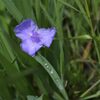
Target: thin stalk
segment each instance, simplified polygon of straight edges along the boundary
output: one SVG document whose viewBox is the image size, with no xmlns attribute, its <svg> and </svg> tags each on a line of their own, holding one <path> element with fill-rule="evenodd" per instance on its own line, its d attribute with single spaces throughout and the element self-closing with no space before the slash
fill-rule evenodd
<svg viewBox="0 0 100 100">
<path fill-rule="evenodd" d="M 95 33 L 93 28 L 92 21 L 90 15 L 90 13 L 88 5 L 87 0 L 85 0 L 86 8 L 87 15 L 89 19 L 91 31 L 93 38 L 95 35 Z M 94 42 L 95 47 L 97 54 L 99 62 L 100 64 L 100 55 L 99 50 L 97 44 L 95 40 L 93 40 Z"/>
<path fill-rule="evenodd" d="M 61 27 L 62 23 L 61 25 L 62 21 L 61 9 L 62 5 L 59 5 L 61 4 L 57 1 L 54 1 L 55 8 L 56 20 L 56 27 L 58 31 L 57 30 L 58 34 L 57 33 L 58 37 L 59 38 L 63 38 L 63 34 L 62 25 Z M 63 40 L 61 40 L 60 42 L 59 40 L 59 45 L 60 53 L 59 57 L 60 63 L 59 62 L 60 68 L 60 73 L 62 81 L 63 81 L 63 71 L 64 61 L 64 57 L 63 44 Z"/>
<path fill-rule="evenodd" d="M 100 84 L 100 80 L 99 80 L 95 83 L 88 89 L 79 97 L 83 98 L 85 96 L 92 90 L 99 84 Z"/>
</svg>

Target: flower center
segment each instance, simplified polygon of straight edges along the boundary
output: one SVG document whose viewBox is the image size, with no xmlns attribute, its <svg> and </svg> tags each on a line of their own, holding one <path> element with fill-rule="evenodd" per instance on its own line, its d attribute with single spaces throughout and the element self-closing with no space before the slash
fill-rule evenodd
<svg viewBox="0 0 100 100">
<path fill-rule="evenodd" d="M 39 35 L 37 34 L 32 34 L 32 36 L 31 37 L 33 42 L 39 43 L 40 41 Z"/>
<path fill-rule="evenodd" d="M 30 32 L 28 34 L 31 38 L 33 34 Z"/>
</svg>

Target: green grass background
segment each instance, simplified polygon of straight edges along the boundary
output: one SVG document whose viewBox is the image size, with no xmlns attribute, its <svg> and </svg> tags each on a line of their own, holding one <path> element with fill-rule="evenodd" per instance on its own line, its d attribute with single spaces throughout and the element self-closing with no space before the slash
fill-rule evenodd
<svg viewBox="0 0 100 100">
<path fill-rule="evenodd" d="M 61 80 L 68 95 L 69 100 L 100 100 L 100 0 L 0 0 L 0 100 L 67 100 L 63 96 L 50 76 L 46 70 L 45 71 L 38 61 L 24 53 L 21 49 L 19 45 L 21 43 L 19 39 L 15 37 L 14 28 L 19 23 L 23 20 L 29 18 L 36 22 L 39 27 L 56 27 L 57 31 L 56 36 L 50 48 L 42 48 L 39 52 L 49 61 L 58 74 Z"/>
</svg>

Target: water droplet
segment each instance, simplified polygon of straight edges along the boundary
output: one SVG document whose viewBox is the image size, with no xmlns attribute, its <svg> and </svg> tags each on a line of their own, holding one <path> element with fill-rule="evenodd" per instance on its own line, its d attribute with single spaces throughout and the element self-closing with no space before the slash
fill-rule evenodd
<svg viewBox="0 0 100 100">
<path fill-rule="evenodd" d="M 49 68 L 48 64 L 46 63 L 44 64 L 47 69 Z"/>
<path fill-rule="evenodd" d="M 45 63 L 45 66 L 47 66 L 47 63 Z"/>
<path fill-rule="evenodd" d="M 53 74 L 53 70 L 51 70 L 50 73 Z"/>
<path fill-rule="evenodd" d="M 46 67 L 49 68 L 48 64 Z"/>
<path fill-rule="evenodd" d="M 60 90 L 64 89 L 63 88 L 62 84 L 61 84 L 59 79 L 56 79 L 56 82 Z"/>
<path fill-rule="evenodd" d="M 63 88 L 63 86 L 61 85 L 59 85 L 59 89 L 62 90 Z"/>
</svg>

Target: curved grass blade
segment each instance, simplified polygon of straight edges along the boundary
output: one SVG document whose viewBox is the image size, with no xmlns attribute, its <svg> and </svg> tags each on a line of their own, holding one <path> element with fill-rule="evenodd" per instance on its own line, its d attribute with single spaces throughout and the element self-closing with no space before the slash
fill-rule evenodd
<svg viewBox="0 0 100 100">
<path fill-rule="evenodd" d="M 83 98 L 83 100 L 88 100 L 93 99 L 99 97 L 100 97 L 100 90 L 96 92 L 96 93 L 89 96 Z"/>
<path fill-rule="evenodd" d="M 76 3 L 80 10 L 80 11 L 83 15 L 83 16 L 86 20 L 89 25 L 90 25 L 90 23 L 85 10 L 83 6 L 84 5 L 82 5 L 80 0 L 75 0 Z"/>
<path fill-rule="evenodd" d="M 1 28 L 2 32 L 0 30 L 0 39 L 2 40 L 3 44 L 4 48 L 5 46 L 6 51 L 8 54 L 9 56 L 7 57 L 11 59 L 10 60 L 12 63 L 15 59 L 16 58 L 13 52 L 12 48 L 10 44 L 10 40 L 9 42 L 10 39 L 4 28 L 2 24 L 2 21 L 0 19 L 0 26 L 2 29 Z M 15 60 L 14 64 L 18 70 L 19 70 L 17 62 Z"/>
<path fill-rule="evenodd" d="M 62 15 L 62 11 L 64 6 L 61 4 L 59 3 L 61 2 L 54 2 L 55 11 L 56 19 L 56 26 L 58 34 L 57 35 L 58 38 L 64 38 L 62 27 L 62 23 L 61 25 L 63 17 Z M 59 63 L 60 69 L 59 67 L 60 71 L 61 78 L 63 81 L 64 69 L 64 51 L 63 47 L 64 45 L 64 41 L 63 40 L 58 42 L 59 44 L 59 50 L 60 50 L 59 54 L 60 52 L 59 57 Z"/>
<path fill-rule="evenodd" d="M 17 71 L 15 66 L 13 65 L 0 53 L 0 63 L 3 65 L 7 75 L 8 76 L 10 81 L 9 82 L 11 82 L 12 86 L 13 84 L 18 93 L 20 93 L 21 96 L 24 96 L 25 99 L 25 95 L 32 94 L 32 92 L 33 92 L 31 87 L 29 85 L 26 80 L 23 76 L 21 77 L 17 80 L 16 79 L 14 76 L 15 75 L 20 75 L 21 73 Z M 10 84 L 11 83 L 9 83 L 9 84 Z"/>
<path fill-rule="evenodd" d="M 3 0 L 4 3 L 9 12 L 9 14 L 10 12 L 12 16 L 19 22 L 22 20 L 23 16 L 20 12 L 16 7 L 12 0 Z"/>
<path fill-rule="evenodd" d="M 35 17 L 33 11 L 32 4 L 33 4 L 32 0 L 13 0 L 14 3 L 18 10 L 20 11 L 24 18 L 30 18 L 34 20 L 35 20 Z"/>
<path fill-rule="evenodd" d="M 9 92 L 6 79 L 5 77 L 5 73 L 2 71 L 0 71 L 0 96 L 2 99 L 3 100 L 12 100 L 12 98 Z M 2 91 L 1 92 L 1 90 L 2 90 Z M 0 100 L 1 100 L 1 99 L 0 98 Z"/>
<path fill-rule="evenodd" d="M 0 61 L 2 65 L 3 65 L 5 70 L 7 74 L 11 80 L 11 82 L 15 85 L 16 89 L 17 90 L 19 90 L 17 91 L 23 95 L 27 94 L 32 93 L 32 92 L 31 88 L 30 88 L 28 83 L 26 79 L 24 77 L 20 77 L 18 80 L 18 81 L 12 76 L 17 75 L 21 74 L 20 73 L 19 67 L 17 62 L 16 59 L 15 61 L 16 57 L 14 53 L 12 48 L 11 43 L 9 36 L 5 31 L 5 30 L 2 25 L 2 22 L 0 25 L 2 29 L 2 33 L 0 30 L 0 38 L 2 41 L 4 48 L 7 53 L 8 54 L 6 58 L 5 58 L 4 54 L 5 56 L 4 52 L 3 55 L 0 51 Z M 10 57 L 10 59 L 7 58 Z"/>
<path fill-rule="evenodd" d="M 39 54 L 34 57 L 37 62 L 39 62 L 48 73 L 52 79 L 55 84 L 58 88 L 63 96 L 64 96 L 65 100 L 69 100 L 65 90 L 62 82 L 58 74 L 53 67 L 42 55 Z"/>
<path fill-rule="evenodd" d="M 60 2 L 64 5 L 76 11 L 77 12 L 81 12 L 79 10 L 68 3 L 62 0 L 57 0 Z"/>
<path fill-rule="evenodd" d="M 54 20 L 52 18 L 49 14 L 46 9 L 42 3 L 40 3 L 40 6 L 44 14 L 47 18 L 52 26 L 55 26 Z"/>
<path fill-rule="evenodd" d="M 40 97 L 28 95 L 27 98 L 27 100 L 43 100 L 43 96 L 45 95 L 41 95 Z"/>
</svg>

